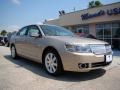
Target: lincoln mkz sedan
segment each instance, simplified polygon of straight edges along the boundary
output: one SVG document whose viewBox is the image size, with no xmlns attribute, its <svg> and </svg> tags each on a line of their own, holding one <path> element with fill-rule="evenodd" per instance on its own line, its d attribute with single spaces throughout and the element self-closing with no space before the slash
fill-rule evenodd
<svg viewBox="0 0 120 90">
<path fill-rule="evenodd" d="M 71 31 L 59 26 L 51 25 L 40 25 L 36 24 L 34 25 L 29 25 L 24 27 L 17 32 L 11 39 L 10 44 L 11 54 L 12 58 L 16 59 L 19 56 L 41 63 L 42 63 L 45 69 L 49 74 L 54 75 L 58 75 L 62 73 L 64 71 L 86 72 L 90 71 L 90 70 L 102 68 L 109 65 L 112 61 L 112 53 L 111 46 L 106 42 L 94 39 L 85 38 L 79 37 L 74 35 Z"/>
</svg>

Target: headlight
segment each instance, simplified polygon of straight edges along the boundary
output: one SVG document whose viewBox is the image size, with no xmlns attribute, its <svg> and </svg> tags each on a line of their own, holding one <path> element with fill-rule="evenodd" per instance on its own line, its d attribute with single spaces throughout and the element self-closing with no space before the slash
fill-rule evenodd
<svg viewBox="0 0 120 90">
<path fill-rule="evenodd" d="M 75 45 L 69 44 L 65 44 L 65 46 L 66 50 L 72 52 L 85 53 L 91 53 L 91 50 L 89 45 L 82 44 L 80 45 Z"/>
<path fill-rule="evenodd" d="M 112 52 L 111 45 L 106 45 L 106 52 Z"/>
</svg>

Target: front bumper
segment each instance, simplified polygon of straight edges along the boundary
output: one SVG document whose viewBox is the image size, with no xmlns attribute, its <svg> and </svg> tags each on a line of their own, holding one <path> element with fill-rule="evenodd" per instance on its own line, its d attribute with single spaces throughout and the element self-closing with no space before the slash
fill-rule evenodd
<svg viewBox="0 0 120 90">
<path fill-rule="evenodd" d="M 89 53 L 77 53 L 65 52 L 65 53 L 61 55 L 62 62 L 64 70 L 67 71 L 83 72 L 85 72 L 96 69 L 102 68 L 109 65 L 112 61 L 108 62 L 106 62 L 106 55 L 108 55 L 108 54 L 104 55 L 96 55 L 92 53 L 87 54 Z M 80 68 L 79 65 L 81 64 L 85 64 L 88 66 L 84 68 Z M 112 53 L 108 53 L 110 54 L 109 55 L 112 55 Z"/>
</svg>

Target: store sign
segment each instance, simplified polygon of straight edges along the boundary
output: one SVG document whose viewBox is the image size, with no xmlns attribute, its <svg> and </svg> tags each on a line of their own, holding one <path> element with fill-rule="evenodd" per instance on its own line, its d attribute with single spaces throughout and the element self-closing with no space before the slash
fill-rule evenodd
<svg viewBox="0 0 120 90">
<path fill-rule="evenodd" d="M 101 10 L 95 13 L 91 14 L 88 13 L 84 14 L 81 15 L 82 20 L 86 20 L 92 18 L 105 15 L 106 14 L 110 16 L 112 15 L 116 15 L 120 14 L 120 8 L 116 8 L 112 9 L 108 9 L 105 11 L 106 10 Z"/>
</svg>

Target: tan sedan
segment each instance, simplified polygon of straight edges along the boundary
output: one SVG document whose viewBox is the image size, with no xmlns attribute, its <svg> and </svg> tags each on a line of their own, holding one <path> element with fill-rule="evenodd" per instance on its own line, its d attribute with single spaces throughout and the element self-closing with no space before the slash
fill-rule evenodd
<svg viewBox="0 0 120 90">
<path fill-rule="evenodd" d="M 112 62 L 112 53 L 111 46 L 106 42 L 105 42 L 98 40 L 86 38 L 83 38 L 75 36 L 71 31 L 66 29 L 62 27 L 51 25 L 28 25 L 30 26 L 26 26 L 19 30 L 16 35 L 13 36 L 10 41 L 11 55 L 14 59 L 18 57 L 19 56 L 21 56 L 29 59 L 43 64 L 45 69 L 49 74 L 53 75 L 57 75 L 64 71 L 71 71 L 82 72 L 89 71 L 95 69 L 102 68 L 108 65 Z"/>
</svg>

